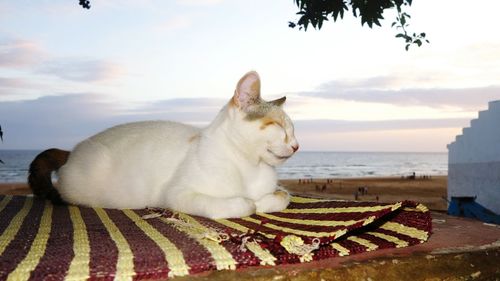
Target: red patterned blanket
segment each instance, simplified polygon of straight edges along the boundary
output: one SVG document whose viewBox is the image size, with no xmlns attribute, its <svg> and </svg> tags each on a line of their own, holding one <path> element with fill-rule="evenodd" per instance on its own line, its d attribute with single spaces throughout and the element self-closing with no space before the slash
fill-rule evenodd
<svg viewBox="0 0 500 281">
<path fill-rule="evenodd" d="M 31 197 L 17 196 L 0 196 L 0 280 L 35 280 L 46 279 L 55 280 L 114 279 L 162 279 L 214 270 L 232 270 L 243 267 L 276 265 L 306 262 L 386 248 L 404 247 L 427 241 L 431 230 L 431 218 L 426 206 L 407 201 L 390 204 L 366 202 L 339 201 L 299 197 L 295 196 L 287 209 L 281 212 L 269 214 L 257 214 L 240 219 L 213 220 L 165 210 L 122 210 L 65 206 L 54 206 L 48 202 Z"/>
</svg>

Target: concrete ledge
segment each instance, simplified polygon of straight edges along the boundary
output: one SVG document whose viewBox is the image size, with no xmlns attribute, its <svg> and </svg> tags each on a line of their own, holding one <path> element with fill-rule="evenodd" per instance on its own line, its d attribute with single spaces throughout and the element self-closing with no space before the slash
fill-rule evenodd
<svg viewBox="0 0 500 281">
<path fill-rule="evenodd" d="M 284 280 L 311 281 L 324 281 L 328 280 L 343 281 L 378 280 L 390 281 L 421 280 L 499 280 L 500 272 L 498 265 L 500 258 L 500 249 L 497 248 L 483 251 L 433 255 L 418 254 L 408 257 L 377 258 L 364 262 L 348 261 L 336 267 L 330 267 L 326 264 L 317 263 L 313 266 L 309 267 L 284 266 L 272 268 L 263 268 L 256 270 L 242 270 L 234 272 L 217 272 L 204 276 L 200 276 L 195 280 L 226 280 L 251 281 Z M 181 277 L 174 280 L 193 280 L 192 277 Z"/>
<path fill-rule="evenodd" d="M 284 265 L 272 267 L 248 268 L 235 271 L 221 271 L 195 276 L 178 278 L 174 280 L 236 280 L 240 281 L 249 280 L 355 280 L 382 280 L 386 281 L 409 280 L 500 280 L 500 226 L 485 224 L 481 222 L 469 219 L 449 216 L 443 213 L 433 212 L 433 218 L 434 232 L 428 242 L 408 248 L 392 249 L 387 249 L 344 257 L 335 258 L 297 265 Z"/>
</svg>

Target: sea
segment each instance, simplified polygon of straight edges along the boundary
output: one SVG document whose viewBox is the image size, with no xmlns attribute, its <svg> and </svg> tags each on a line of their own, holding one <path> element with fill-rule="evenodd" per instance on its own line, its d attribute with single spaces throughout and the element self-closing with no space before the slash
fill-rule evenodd
<svg viewBox="0 0 500 281">
<path fill-rule="evenodd" d="M 447 153 L 424 153 L 402 152 L 317 152 L 299 151 L 291 158 L 281 166 L 277 167 L 277 171 L 280 179 L 330 178 L 343 178 L 400 176 L 408 176 L 414 173 L 418 176 L 422 176 L 447 175 Z M 4 163 L 0 165 L 0 183 L 11 182 L 26 182 L 29 166 L 34 157 L 41 151 L 35 150 L 0 150 L 0 158 Z"/>
</svg>

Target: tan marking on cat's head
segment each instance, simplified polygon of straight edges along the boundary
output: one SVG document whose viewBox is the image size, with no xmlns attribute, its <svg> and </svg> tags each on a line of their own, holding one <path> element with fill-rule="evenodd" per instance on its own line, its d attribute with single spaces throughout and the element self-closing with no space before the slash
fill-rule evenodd
<svg viewBox="0 0 500 281">
<path fill-rule="evenodd" d="M 196 134 L 194 135 L 188 139 L 188 142 L 191 143 L 198 139 L 199 137 L 200 139 L 200 134 Z"/>
<path fill-rule="evenodd" d="M 286 129 L 286 122 L 285 120 L 286 118 L 283 111 L 278 108 L 277 106 L 272 106 L 275 107 L 268 111 L 266 115 L 259 119 L 257 120 L 261 123 L 260 130 L 265 130 L 268 126 L 273 125 L 277 125 L 284 129 Z M 284 138 L 285 143 L 289 143 L 290 137 L 287 130 L 285 130 L 286 135 L 285 136 L 285 140 Z"/>
<path fill-rule="evenodd" d="M 268 126 L 271 125 L 275 124 L 279 126 L 283 127 L 283 125 L 282 120 L 276 119 L 269 116 L 265 116 L 259 120 L 261 123 L 260 129 L 263 130 Z"/>
</svg>

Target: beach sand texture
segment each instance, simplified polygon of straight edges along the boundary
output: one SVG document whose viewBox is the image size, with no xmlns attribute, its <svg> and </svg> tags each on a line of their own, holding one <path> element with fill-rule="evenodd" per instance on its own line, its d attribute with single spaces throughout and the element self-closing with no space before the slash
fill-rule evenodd
<svg viewBox="0 0 500 281">
<path fill-rule="evenodd" d="M 447 209 L 447 203 L 445 199 L 447 194 L 447 176 L 434 176 L 425 178 L 418 177 L 413 179 L 395 177 L 373 178 L 360 178 L 338 179 L 316 179 L 305 183 L 302 179 L 300 184 L 298 180 L 282 180 L 279 182 L 291 192 L 297 194 L 323 197 L 347 200 L 390 202 L 395 202 L 405 200 L 415 201 L 426 205 L 429 209 L 443 211 Z M 355 195 L 360 188 L 366 188 L 367 193 Z"/>
</svg>

